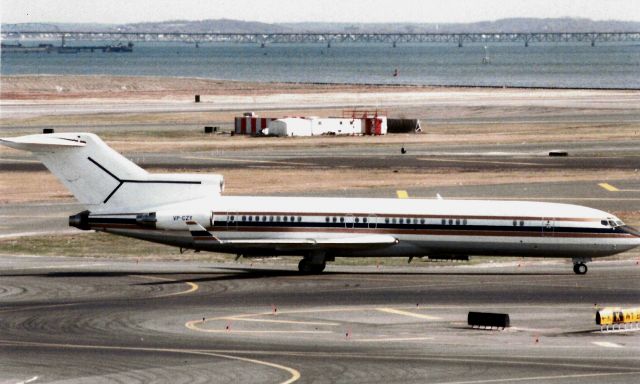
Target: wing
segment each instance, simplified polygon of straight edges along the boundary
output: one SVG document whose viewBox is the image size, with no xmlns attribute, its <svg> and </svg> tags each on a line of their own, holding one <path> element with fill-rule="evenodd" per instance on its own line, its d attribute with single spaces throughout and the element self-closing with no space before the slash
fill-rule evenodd
<svg viewBox="0 0 640 384">
<path fill-rule="evenodd" d="M 195 244 L 211 244 L 212 242 L 219 245 L 247 249 L 253 248 L 254 249 L 266 248 L 280 250 L 306 250 L 329 249 L 342 249 L 346 248 L 357 249 L 362 249 L 383 247 L 399 243 L 399 239 L 389 235 L 360 235 L 345 237 L 336 237 L 330 238 L 326 237 L 310 238 L 246 238 L 227 240 L 221 240 L 214 236 L 198 223 L 194 221 L 186 222 Z"/>
</svg>

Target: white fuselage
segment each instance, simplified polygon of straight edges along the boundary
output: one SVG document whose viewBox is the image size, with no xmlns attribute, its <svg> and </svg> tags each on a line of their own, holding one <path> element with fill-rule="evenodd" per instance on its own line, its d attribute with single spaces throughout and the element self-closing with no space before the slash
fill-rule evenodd
<svg viewBox="0 0 640 384">
<path fill-rule="evenodd" d="M 509 201 L 401 199 L 266 197 L 249 196 L 245 197 L 218 196 L 210 207 L 198 203 L 171 207 L 165 217 L 179 225 L 186 217 L 195 219 L 222 243 L 195 244 L 188 233 L 167 223 L 158 223 L 158 228 L 146 229 L 135 224 L 135 215 L 109 215 L 111 223 L 104 222 L 105 215 L 91 215 L 90 226 L 95 229 L 191 248 L 241 254 L 306 254 L 310 249 L 283 248 L 267 243 L 275 239 L 294 239 L 351 238 L 355 236 L 381 234 L 394 236 L 399 242 L 381 247 L 361 248 L 349 246 L 336 246 L 324 251 L 333 256 L 434 256 L 479 255 L 589 258 L 620 253 L 640 245 L 638 233 L 623 224 L 614 216 L 603 211 L 575 205 L 550 203 Z M 265 240 L 265 246 L 248 248 L 223 243 L 235 239 Z M 113 222 L 116 217 L 122 218 L 120 223 Z"/>
</svg>

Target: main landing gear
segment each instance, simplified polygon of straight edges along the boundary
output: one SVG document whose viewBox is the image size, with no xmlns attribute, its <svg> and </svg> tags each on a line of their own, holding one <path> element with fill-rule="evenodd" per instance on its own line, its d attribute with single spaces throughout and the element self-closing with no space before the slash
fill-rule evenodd
<svg viewBox="0 0 640 384">
<path fill-rule="evenodd" d="M 299 271 L 304 274 L 318 274 L 324 271 L 324 270 L 326 266 L 326 262 L 324 262 L 317 264 L 312 263 L 311 260 L 303 259 L 299 261 L 298 267 Z"/>
<path fill-rule="evenodd" d="M 327 258 L 324 252 L 320 251 L 314 251 L 303 258 L 298 264 L 298 268 L 301 273 L 308 274 L 318 274 L 324 271 L 326 264 Z"/>
</svg>

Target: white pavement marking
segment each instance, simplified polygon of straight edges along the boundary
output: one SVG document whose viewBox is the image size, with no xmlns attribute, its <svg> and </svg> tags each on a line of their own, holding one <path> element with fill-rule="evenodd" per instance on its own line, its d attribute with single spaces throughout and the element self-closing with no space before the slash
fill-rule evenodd
<svg viewBox="0 0 640 384">
<path fill-rule="evenodd" d="M 594 344 L 601 347 L 612 348 L 623 348 L 623 346 L 622 345 L 610 342 L 593 342 L 593 344 Z"/>
<path fill-rule="evenodd" d="M 132 347 L 107 346 L 101 345 L 84 345 L 62 344 L 31 342 L 20 342 L 0 340 L 0 344 L 4 345 L 35 346 L 53 348 L 84 349 L 110 350 L 115 351 L 130 351 L 153 352 L 172 353 L 198 355 L 204 355 L 245 362 L 266 366 L 285 371 L 292 376 L 288 379 L 278 384 L 290 384 L 300 379 L 301 375 L 296 369 L 282 365 L 261 360 L 229 355 L 221 353 L 196 350 L 184 349 L 158 348 Z"/>
<path fill-rule="evenodd" d="M 40 377 L 38 376 L 34 376 L 34 377 L 27 379 L 26 380 L 17 382 L 16 384 L 27 384 L 35 381 Z"/>
<path fill-rule="evenodd" d="M 181 156 L 185 159 L 200 160 L 207 160 L 226 161 L 231 162 L 254 163 L 261 163 L 283 165 L 298 165 L 309 166 L 309 163 L 297 162 L 292 162 L 285 160 L 276 160 L 278 161 L 270 160 L 246 159 L 237 159 L 218 157 L 193 156 L 192 156 Z"/>
<path fill-rule="evenodd" d="M 472 384 L 495 383 L 529 381 L 541 381 L 546 382 L 552 380 L 558 380 L 574 378 L 597 377 L 615 376 L 624 375 L 638 375 L 640 372 L 613 372 L 609 373 L 602 373 L 580 374 L 559 375 L 551 376 L 543 376 L 525 377 L 515 378 L 493 379 L 465 381 L 443 382 L 439 382 L 434 384 Z"/>
<path fill-rule="evenodd" d="M 449 162 L 470 163 L 493 164 L 502 164 L 523 165 L 546 166 L 546 164 L 527 162 L 503 161 L 494 161 L 472 160 L 450 159 L 444 159 L 422 158 L 416 158 L 420 161 L 443 162 Z"/>
<path fill-rule="evenodd" d="M 416 341 L 433 340 L 433 337 L 407 337 L 403 338 L 380 338 L 358 339 L 352 339 L 353 342 L 386 342 L 407 341 Z"/>
<path fill-rule="evenodd" d="M 377 311 L 405 316 L 417 318 L 427 320 L 440 320 L 440 318 L 439 317 L 422 314 L 419 314 L 392 308 L 376 308 Z"/>
</svg>

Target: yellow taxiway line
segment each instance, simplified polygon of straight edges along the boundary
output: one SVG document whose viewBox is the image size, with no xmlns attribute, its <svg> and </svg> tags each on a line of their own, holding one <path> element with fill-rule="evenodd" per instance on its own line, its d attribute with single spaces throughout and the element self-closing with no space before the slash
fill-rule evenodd
<svg viewBox="0 0 640 384">
<path fill-rule="evenodd" d="M 410 196 L 408 196 L 408 192 L 405 190 L 398 190 L 396 191 L 398 199 L 406 199 Z"/>
<path fill-rule="evenodd" d="M 196 283 L 190 282 L 184 282 L 184 284 L 186 284 L 190 286 L 190 288 L 186 290 L 178 292 L 166 294 L 165 295 L 155 296 L 155 298 L 166 297 L 186 294 L 191 293 L 196 291 L 200 288 L 199 287 Z M 177 280 L 159 277 L 154 276 L 140 275 L 135 275 L 135 277 L 136 277 L 155 280 L 170 281 L 176 282 Z"/>
<path fill-rule="evenodd" d="M 607 183 L 599 183 L 598 185 L 602 188 L 608 191 L 612 192 L 616 192 L 620 191 L 619 189 Z"/>
<path fill-rule="evenodd" d="M 249 318 L 243 317 L 236 317 L 230 316 L 232 317 L 227 317 L 219 318 L 217 319 L 224 320 L 238 321 L 255 322 L 275 323 L 290 324 L 314 325 L 325 326 L 336 326 L 340 325 L 339 323 L 327 322 L 314 322 L 304 321 L 284 320 L 262 319 Z"/>
</svg>

